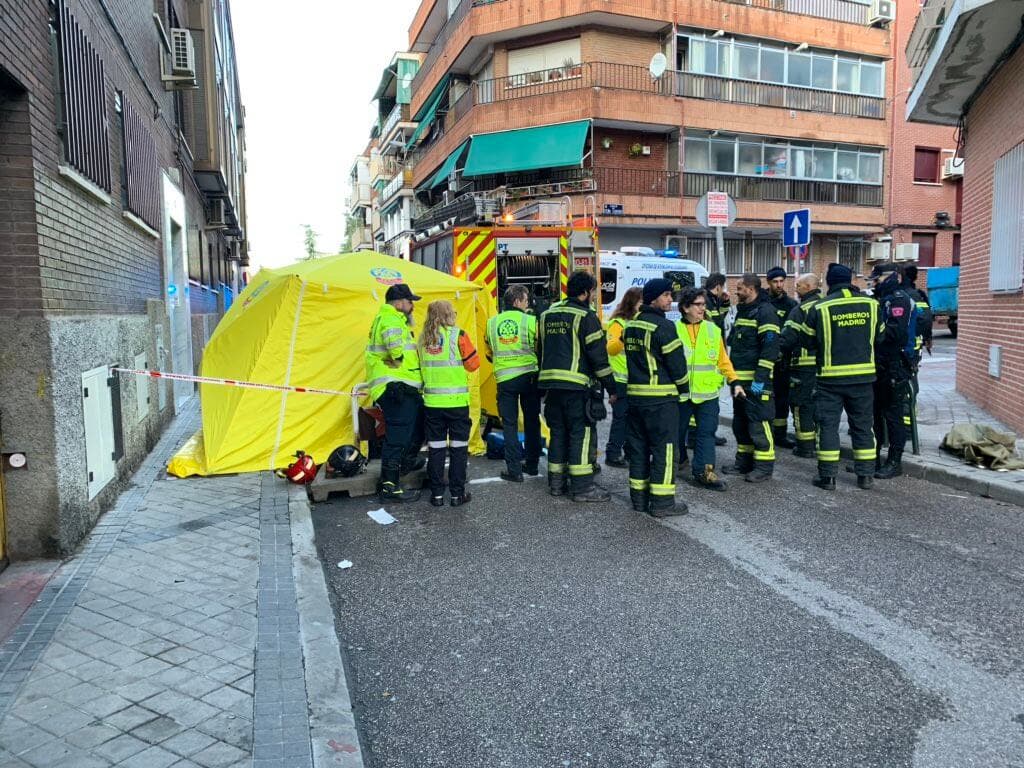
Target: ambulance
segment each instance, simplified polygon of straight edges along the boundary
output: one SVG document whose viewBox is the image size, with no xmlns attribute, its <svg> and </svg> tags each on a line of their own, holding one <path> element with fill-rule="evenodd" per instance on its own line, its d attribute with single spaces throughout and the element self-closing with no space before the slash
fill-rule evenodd
<svg viewBox="0 0 1024 768">
<path fill-rule="evenodd" d="M 599 251 L 599 264 L 602 314 L 606 318 L 610 316 L 629 288 L 638 287 L 642 289 L 648 280 L 662 278 L 672 280 L 675 295 L 685 287 L 701 287 L 709 274 L 708 270 L 698 262 L 664 254 L 660 255 L 648 247 L 624 247 L 617 251 Z M 674 304 L 672 309 L 666 313 L 669 319 L 677 320 L 681 317 Z"/>
</svg>

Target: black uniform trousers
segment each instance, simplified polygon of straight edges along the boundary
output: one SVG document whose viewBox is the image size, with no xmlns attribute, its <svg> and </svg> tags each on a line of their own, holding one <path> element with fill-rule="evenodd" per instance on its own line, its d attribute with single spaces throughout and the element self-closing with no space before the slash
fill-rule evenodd
<svg viewBox="0 0 1024 768">
<path fill-rule="evenodd" d="M 553 389 L 546 390 L 544 415 L 550 431 L 550 441 L 548 453 L 548 471 L 549 487 L 564 487 L 566 478 L 570 480 L 572 494 L 587 492 L 593 486 L 593 467 L 591 459 L 591 442 L 593 433 L 586 420 L 585 405 L 590 395 L 588 391 L 580 389 Z"/>
<path fill-rule="evenodd" d="M 889 446 L 888 458 L 894 461 L 899 461 L 904 451 L 910 427 L 912 402 L 911 397 L 912 381 L 904 374 L 890 375 L 886 370 L 880 370 L 874 386 L 874 426 L 880 452 L 884 440 Z"/>
<path fill-rule="evenodd" d="M 820 477 L 837 477 L 840 458 L 840 421 L 844 409 L 847 415 L 854 456 L 854 467 L 857 476 L 872 476 L 875 471 L 876 447 L 872 427 L 873 419 L 874 385 L 870 383 L 854 384 L 828 383 L 818 379 L 816 393 L 817 444 L 818 469 Z"/>
<path fill-rule="evenodd" d="M 794 367 L 790 368 L 789 402 L 792 412 L 798 447 L 812 452 L 815 448 L 816 431 L 814 402 L 816 383 L 816 374 L 814 368 L 806 367 Z"/>
<path fill-rule="evenodd" d="M 537 384 L 537 374 L 524 374 L 497 384 L 497 405 L 502 424 L 504 440 L 504 454 L 508 473 L 519 476 L 522 472 L 518 424 L 520 408 L 522 412 L 524 430 L 525 448 L 524 456 L 526 467 L 532 471 L 536 470 L 541 452 L 540 411 L 540 395 Z"/>
<path fill-rule="evenodd" d="M 626 444 L 628 399 L 627 394 L 627 383 L 616 381 L 616 390 L 617 400 L 612 406 L 612 421 L 610 426 L 608 440 L 606 444 L 606 458 L 621 458 Z"/>
<path fill-rule="evenodd" d="M 450 454 L 450 462 L 448 472 L 448 485 L 451 496 L 456 497 L 464 495 L 467 476 L 468 450 L 471 427 L 471 419 L 468 405 L 457 407 L 425 407 L 425 427 L 428 450 L 428 463 L 427 468 L 432 497 L 443 496 L 445 487 L 444 471 L 446 449 Z"/>
<path fill-rule="evenodd" d="M 735 466 L 743 472 L 748 472 L 756 468 L 772 473 L 775 459 L 775 446 L 772 425 L 775 409 L 773 393 L 766 388 L 759 396 L 750 390 L 752 382 L 742 382 L 746 398 L 733 397 L 733 431 L 737 444 Z"/>
<path fill-rule="evenodd" d="M 677 400 L 648 404 L 643 397 L 631 397 L 627 413 L 627 454 L 629 458 L 629 487 L 634 506 L 640 508 L 644 498 L 649 498 L 651 510 L 672 508 L 675 504 L 676 458 L 679 430 L 679 406 Z"/>
<path fill-rule="evenodd" d="M 773 370 L 774 412 L 772 423 L 774 434 L 779 437 L 785 437 L 788 424 L 790 404 L 790 379 L 791 369 L 789 364 L 779 360 Z"/>
<path fill-rule="evenodd" d="M 381 454 L 381 464 L 382 474 L 391 470 L 400 471 L 409 466 L 422 446 L 424 438 L 424 420 L 422 395 L 414 387 L 398 382 L 393 382 L 388 384 L 384 392 L 376 402 L 382 411 L 385 424 L 385 434 Z"/>
</svg>

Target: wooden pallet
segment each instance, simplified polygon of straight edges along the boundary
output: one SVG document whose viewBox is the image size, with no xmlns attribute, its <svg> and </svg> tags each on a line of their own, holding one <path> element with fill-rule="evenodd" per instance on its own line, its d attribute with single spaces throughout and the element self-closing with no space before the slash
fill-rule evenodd
<svg viewBox="0 0 1024 768">
<path fill-rule="evenodd" d="M 350 498 L 354 498 L 375 495 L 380 474 L 379 461 L 372 461 L 367 466 L 366 471 L 353 477 L 327 477 L 326 472 L 326 463 L 321 465 L 313 482 L 307 486 L 307 494 L 311 501 L 315 503 L 326 501 L 332 493 L 343 493 Z M 427 484 L 427 477 L 425 469 L 402 476 L 402 484 L 408 488 L 424 488 Z"/>
</svg>

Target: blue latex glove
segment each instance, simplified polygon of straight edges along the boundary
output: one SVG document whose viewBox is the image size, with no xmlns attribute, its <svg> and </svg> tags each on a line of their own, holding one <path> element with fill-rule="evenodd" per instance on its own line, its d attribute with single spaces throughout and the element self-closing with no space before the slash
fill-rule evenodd
<svg viewBox="0 0 1024 768">
<path fill-rule="evenodd" d="M 760 396 L 764 391 L 765 386 L 763 382 L 758 382 L 754 381 L 751 385 L 750 389 L 753 394 Z"/>
</svg>

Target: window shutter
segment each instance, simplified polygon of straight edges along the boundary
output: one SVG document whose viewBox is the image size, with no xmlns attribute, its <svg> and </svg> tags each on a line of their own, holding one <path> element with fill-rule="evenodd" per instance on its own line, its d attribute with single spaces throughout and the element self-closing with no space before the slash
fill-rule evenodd
<svg viewBox="0 0 1024 768">
<path fill-rule="evenodd" d="M 1024 143 L 1020 143 L 995 162 L 990 253 L 990 290 L 995 292 L 1019 291 L 1024 283 Z"/>
</svg>

